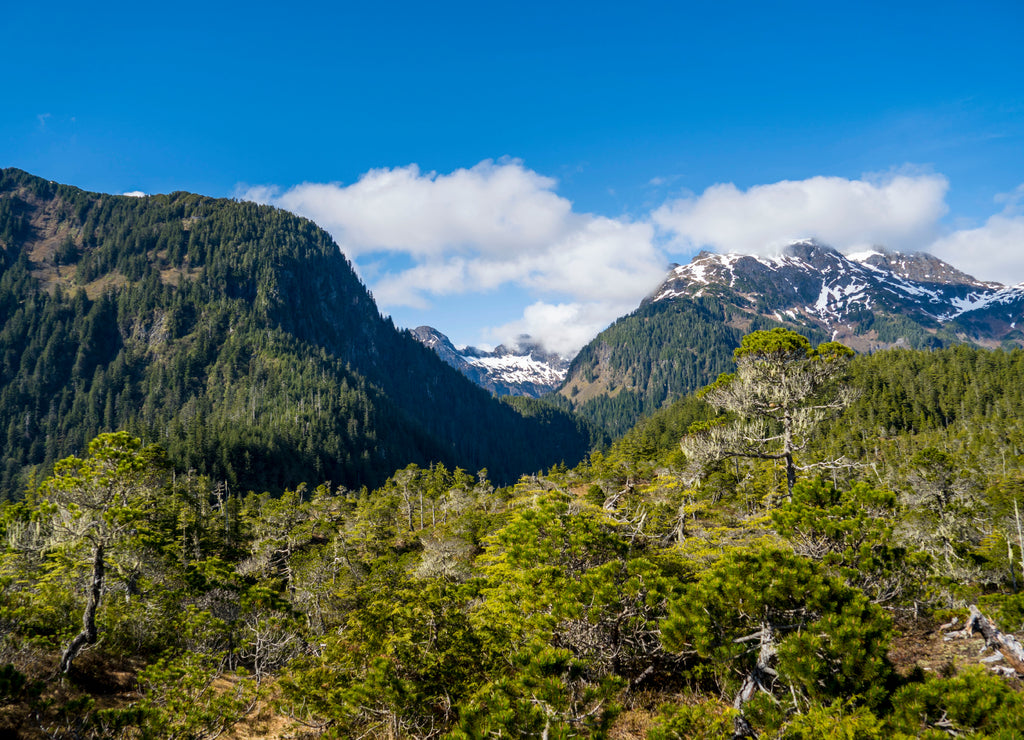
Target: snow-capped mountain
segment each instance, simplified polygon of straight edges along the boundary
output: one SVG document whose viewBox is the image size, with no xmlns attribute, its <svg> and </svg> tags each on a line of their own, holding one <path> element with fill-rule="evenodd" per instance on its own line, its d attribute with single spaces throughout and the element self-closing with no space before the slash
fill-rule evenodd
<svg viewBox="0 0 1024 740">
<path fill-rule="evenodd" d="M 812 241 L 792 243 L 778 258 L 700 253 L 687 265 L 674 267 L 666 280 L 645 303 L 654 303 L 683 297 L 715 296 L 766 318 L 821 329 L 855 349 L 863 350 L 914 342 L 911 337 L 893 335 L 902 328 L 913 327 L 919 341 L 923 333 L 940 340 L 965 341 L 994 347 L 1003 342 L 1021 343 L 1024 338 L 1024 284 L 1010 287 L 978 280 L 931 255 L 923 253 L 904 254 L 880 249 L 847 255 Z"/>
<path fill-rule="evenodd" d="M 461 372 L 478 385 L 498 395 L 514 395 L 539 397 L 556 389 L 564 379 L 570 362 L 557 355 L 545 351 L 540 347 L 524 338 L 518 349 L 500 345 L 491 352 L 473 347 L 456 348 L 446 336 L 432 327 L 421 326 L 411 331 L 413 336 L 423 344 L 433 350 L 447 363 Z"/>
<path fill-rule="evenodd" d="M 1024 284 L 1012 287 L 981 281 L 926 253 L 906 254 L 879 249 L 847 255 L 812 241 L 794 243 L 775 258 L 701 253 L 687 265 L 674 267 L 658 289 L 635 310 L 599 334 L 577 354 L 559 391 L 578 413 L 617 436 L 630 428 L 640 417 L 713 381 L 721 373 L 733 370 L 733 352 L 748 332 L 782 326 L 802 333 L 815 344 L 833 338 L 860 352 L 895 347 L 929 348 L 964 342 L 989 347 L 1024 345 Z"/>
</svg>

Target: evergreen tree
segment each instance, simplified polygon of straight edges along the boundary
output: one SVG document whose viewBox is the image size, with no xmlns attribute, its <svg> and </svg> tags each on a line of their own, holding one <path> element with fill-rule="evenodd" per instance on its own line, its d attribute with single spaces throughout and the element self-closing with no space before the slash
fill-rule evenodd
<svg viewBox="0 0 1024 740">
<path fill-rule="evenodd" d="M 785 465 L 787 493 L 791 497 L 798 470 L 819 467 L 818 463 L 798 465 L 794 455 L 804 449 L 815 426 L 830 413 L 836 413 L 851 402 L 849 388 L 840 382 L 853 352 L 842 344 L 830 342 L 813 349 L 805 337 L 789 330 L 775 329 L 770 331 L 758 331 L 746 336 L 734 353 L 737 369 L 735 373 L 724 375 L 701 393 L 705 401 L 736 416 L 733 421 L 727 418 L 698 426 L 682 440 L 682 448 L 690 460 L 694 479 L 710 462 L 734 456 L 783 461 Z"/>
<path fill-rule="evenodd" d="M 106 572 L 110 559 L 119 555 L 118 550 L 129 547 L 141 537 L 154 493 L 153 477 L 161 472 L 161 452 L 155 448 L 143 448 L 140 441 L 123 433 L 100 435 L 90 443 L 88 459 L 68 458 L 57 464 L 53 475 L 41 485 L 42 510 L 49 514 L 54 546 L 73 558 L 83 544 L 91 562 L 91 570 L 82 620 L 82 629 L 65 648 L 60 663 L 61 672 L 68 673 L 75 658 L 88 646 L 97 642 L 96 616 L 105 587 Z"/>
</svg>

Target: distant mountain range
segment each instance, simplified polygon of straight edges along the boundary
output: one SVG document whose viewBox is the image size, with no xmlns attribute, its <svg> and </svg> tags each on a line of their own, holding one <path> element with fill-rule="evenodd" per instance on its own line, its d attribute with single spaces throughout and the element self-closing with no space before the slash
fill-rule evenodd
<svg viewBox="0 0 1024 740">
<path fill-rule="evenodd" d="M 582 349 L 564 371 L 561 362 L 552 365 L 536 348 L 518 356 L 500 347 L 493 356 L 471 348 L 459 351 L 437 330 L 421 327 L 414 335 L 475 382 L 496 393 L 535 395 L 554 384 L 545 378 L 563 377 L 557 392 L 585 418 L 614 437 L 626 432 L 640 417 L 704 385 L 732 367 L 732 352 L 744 334 L 759 329 L 780 326 L 800 331 L 816 343 L 834 338 L 863 353 L 898 346 L 929 349 L 962 342 L 987 348 L 1024 346 L 1024 285 L 1010 286 L 981 281 L 926 253 L 905 254 L 880 248 L 849 255 L 811 240 L 792 243 L 776 258 L 701 252 L 689 264 L 674 267 L 661 285 L 633 313 L 621 318 Z M 544 379 L 542 383 L 523 372 L 527 367 Z M 501 364 L 516 371 L 505 374 Z"/>
<path fill-rule="evenodd" d="M 893 346 L 935 347 L 964 342 L 988 347 L 1024 345 L 1024 287 L 982 282 L 929 255 L 875 251 L 846 256 L 817 242 L 797 242 L 776 258 L 701 253 L 688 265 L 674 268 L 656 292 L 586 345 L 570 364 L 526 342 L 518 349 L 457 349 L 437 330 L 400 331 L 382 315 L 333 240 L 313 223 L 278 209 L 181 193 L 138 198 L 90 193 L 12 169 L 0 170 L 0 497 L 19 495 L 58 458 L 79 453 L 96 433 L 120 428 L 164 445 L 174 466 L 228 483 L 235 490 L 277 490 L 303 482 L 374 486 L 407 463 L 457 465 L 474 472 L 486 466 L 497 482 L 584 457 L 598 438 L 621 435 L 639 419 L 732 369 L 732 351 L 749 331 L 781 325 L 802 332 L 815 343 L 834 338 L 862 352 Z"/>
<path fill-rule="evenodd" d="M 538 398 L 557 389 L 565 379 L 570 362 L 556 354 L 546 351 L 538 344 L 531 342 L 526 337 L 516 349 L 501 344 L 492 351 L 483 350 L 475 347 L 456 348 L 446 335 L 429 326 L 421 326 L 411 331 L 414 337 L 435 352 L 448 364 L 459 371 L 475 383 L 499 396 L 512 395 Z"/>
</svg>

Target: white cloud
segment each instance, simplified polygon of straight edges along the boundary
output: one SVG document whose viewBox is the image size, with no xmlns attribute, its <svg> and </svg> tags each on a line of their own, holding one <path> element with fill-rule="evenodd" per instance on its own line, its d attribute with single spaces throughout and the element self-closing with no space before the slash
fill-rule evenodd
<svg viewBox="0 0 1024 740">
<path fill-rule="evenodd" d="M 752 254 L 773 253 L 794 240 L 812 237 L 846 252 L 877 244 L 904 251 L 926 250 L 981 278 L 1024 281 L 1024 186 L 1000 198 L 1005 208 L 980 227 L 942 233 L 949 183 L 943 175 L 902 172 L 851 179 L 823 176 L 758 185 L 742 191 L 733 184 L 717 184 L 700 193 L 671 199 L 639 221 L 577 212 L 570 201 L 556 193 L 557 181 L 528 169 L 518 160 L 503 159 L 444 174 L 421 172 L 417 166 L 370 170 L 351 185 L 306 183 L 283 191 L 273 186 L 249 187 L 238 191 L 241 198 L 274 204 L 308 217 L 327 229 L 364 273 L 381 308 L 425 309 L 444 296 L 479 294 L 483 302 L 500 293 L 507 299 L 510 287 L 525 295 L 522 318 L 497 327 L 480 327 L 477 340 L 511 344 L 527 333 L 550 349 L 570 355 L 618 317 L 634 309 L 666 274 L 666 245 L 680 255 L 701 249 Z"/>
<path fill-rule="evenodd" d="M 130 191 L 122 193 L 123 196 L 134 197 L 146 197 L 147 194 L 145 192 L 136 190 L 137 191 Z"/>
<path fill-rule="evenodd" d="M 996 281 L 1005 284 L 1016 284 L 1024 282 L 1024 185 L 1020 185 L 1014 192 L 998 196 L 995 201 L 1006 204 L 1002 212 L 991 216 L 982 227 L 957 230 L 932 244 L 927 251 L 980 279 Z"/>
<path fill-rule="evenodd" d="M 938 221 L 946 212 L 945 196 L 949 183 L 942 175 L 915 175 L 897 174 L 878 178 L 865 177 L 859 180 L 820 176 L 798 181 L 787 181 L 755 186 L 743 191 L 732 184 L 716 184 L 700 194 L 671 201 L 652 212 L 653 221 L 674 239 L 676 244 L 686 249 L 709 248 L 715 251 L 751 254 L 771 253 L 798 239 L 815 238 L 842 251 L 880 244 L 899 250 L 914 250 L 926 247 L 937 234 Z"/>
<path fill-rule="evenodd" d="M 877 245 L 900 251 L 926 251 L 979 278 L 1010 284 L 1024 281 L 1024 185 L 995 199 L 1005 207 L 981 226 L 943 233 L 941 220 L 948 210 L 944 199 L 950 183 L 940 174 L 892 174 L 852 180 L 835 177 L 819 177 L 754 186 L 743 192 L 732 184 L 717 184 L 702 193 L 670 201 L 654 211 L 651 218 L 682 249 L 708 248 L 714 251 L 750 254 L 772 254 L 796 239 L 813 238 L 846 252 Z"/>
<path fill-rule="evenodd" d="M 605 218 L 592 217 L 543 254 L 531 256 L 527 284 L 542 292 L 566 292 L 578 298 L 636 302 L 652 289 L 667 271 L 667 259 L 654 243 L 654 230 L 650 224 Z"/>
<path fill-rule="evenodd" d="M 545 348 L 570 358 L 613 320 L 636 308 L 636 303 L 629 304 L 600 301 L 591 302 L 553 303 L 539 302 L 527 306 L 521 319 L 490 330 L 489 334 L 496 343 L 514 344 L 516 337 L 526 334 L 535 337 L 543 337 Z"/>
<path fill-rule="evenodd" d="M 628 222 L 592 216 L 578 219 L 577 228 L 541 250 L 486 253 L 481 250 L 469 258 L 461 252 L 424 259 L 420 264 L 396 274 L 387 275 L 374 284 L 374 294 L 382 304 L 420 306 L 424 304 L 426 294 L 447 295 L 469 292 L 487 292 L 506 284 L 520 285 L 542 295 L 563 294 L 586 300 L 601 299 L 636 303 L 651 290 L 666 273 L 666 258 L 653 244 L 654 231 L 649 224 Z"/>
<path fill-rule="evenodd" d="M 561 307 L 563 322 L 548 321 L 532 306 L 515 326 L 533 326 L 533 331 L 507 327 L 489 332 L 500 342 L 513 343 L 520 333 L 528 333 L 548 347 L 574 352 L 607 324 L 636 305 L 665 275 L 668 259 L 655 244 L 653 225 L 574 212 L 570 201 L 555 193 L 556 181 L 527 169 L 517 160 L 486 161 L 448 174 L 422 173 L 416 166 L 368 171 L 353 185 L 306 183 L 282 192 L 272 187 L 252 187 L 240 191 L 240 198 L 277 205 L 313 219 L 333 235 L 347 256 L 373 263 L 374 276 L 370 286 L 381 308 L 404 306 L 426 309 L 435 296 L 490 292 L 509 285 L 521 288 L 542 302 L 569 298 Z M 390 272 L 385 265 L 387 256 L 405 255 L 406 265 Z M 586 309 L 567 313 L 565 307 L 579 304 Z"/>
<path fill-rule="evenodd" d="M 250 201 L 262 204 L 273 204 L 280 195 L 280 188 L 272 185 L 258 185 L 254 186 L 244 185 L 240 185 L 235 188 L 236 191 L 235 196 L 241 200 Z"/>
<path fill-rule="evenodd" d="M 415 164 L 406 167 L 370 170 L 352 185 L 304 183 L 281 193 L 270 187 L 252 187 L 240 194 L 243 199 L 270 202 L 310 218 L 332 233 L 347 255 L 354 258 L 372 252 L 397 251 L 419 256 L 443 254 L 456 250 L 494 254 L 511 250 L 530 251 L 541 250 L 573 228 L 574 215 L 569 201 L 554 193 L 555 181 L 525 168 L 520 161 L 504 160 L 497 163 L 487 160 L 469 169 L 460 169 L 448 174 L 422 173 Z"/>
</svg>

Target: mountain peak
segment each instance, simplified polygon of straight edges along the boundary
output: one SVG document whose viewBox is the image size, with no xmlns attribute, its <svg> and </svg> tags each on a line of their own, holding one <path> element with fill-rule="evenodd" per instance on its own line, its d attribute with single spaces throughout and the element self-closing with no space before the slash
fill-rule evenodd
<svg viewBox="0 0 1024 740">
<path fill-rule="evenodd" d="M 824 269 L 835 266 L 845 260 L 842 253 L 830 246 L 822 244 L 812 239 L 790 243 L 782 251 L 782 261 L 796 261 L 805 263 L 817 269 Z"/>
<path fill-rule="evenodd" d="M 880 247 L 849 255 L 814 240 L 801 240 L 769 255 L 718 254 L 702 250 L 687 264 L 673 267 L 660 287 L 635 310 L 598 335 L 578 354 L 559 393 L 583 416 L 621 435 L 640 417 L 734 369 L 733 350 L 750 331 L 780 327 L 795 330 L 816 344 L 833 339 L 863 353 L 891 347 L 934 348 L 959 342 L 990 347 L 1024 346 L 1024 284 L 1013 287 L 981 282 L 927 253 L 905 254 Z"/>
<path fill-rule="evenodd" d="M 1024 337 L 1016 327 L 1024 307 L 1024 286 L 1009 288 L 997 283 L 980 281 L 928 253 L 904 253 L 879 247 L 849 256 L 811 239 L 790 243 L 775 257 L 699 252 L 688 265 L 677 266 L 644 304 L 687 297 L 716 296 L 773 320 L 817 327 L 859 349 L 873 349 L 892 343 L 881 336 L 872 317 L 889 316 L 921 325 L 922 331 L 933 334 L 944 328 L 960 339 L 994 346 L 1005 340 L 1017 341 Z"/>
<path fill-rule="evenodd" d="M 97 432 L 139 428 L 166 449 L 172 465 L 230 483 L 233 490 L 284 490 L 310 478 L 351 487 L 380 484 L 399 466 L 436 462 L 476 470 L 486 466 L 495 481 L 513 481 L 521 474 L 585 455 L 590 437 L 560 412 L 557 426 L 496 401 L 384 318 L 335 241 L 312 222 L 272 207 L 182 193 L 138 198 L 86 192 L 16 171 L 0 168 L 0 312 L 6 320 L 0 338 L 0 357 L 23 359 L 7 366 L 0 381 L 0 429 L 17 429 L 0 455 L 0 498 L 26 490 L 27 475 L 44 470 L 59 457 L 79 453 Z"/>
<path fill-rule="evenodd" d="M 946 284 L 998 289 L 1004 287 L 1001 283 L 981 281 L 959 270 L 931 254 L 924 252 L 903 253 L 882 248 L 877 248 L 869 251 L 848 255 L 848 259 L 882 270 L 890 272 L 900 277 L 917 282 Z"/>
<path fill-rule="evenodd" d="M 515 395 L 539 397 L 556 389 L 564 379 L 570 362 L 547 350 L 526 335 L 521 336 L 516 347 L 501 345 L 490 351 L 470 346 L 457 349 L 447 336 L 432 327 L 422 326 L 412 331 L 413 337 L 435 352 L 448 364 L 462 373 L 475 383 L 497 395 Z"/>
</svg>

